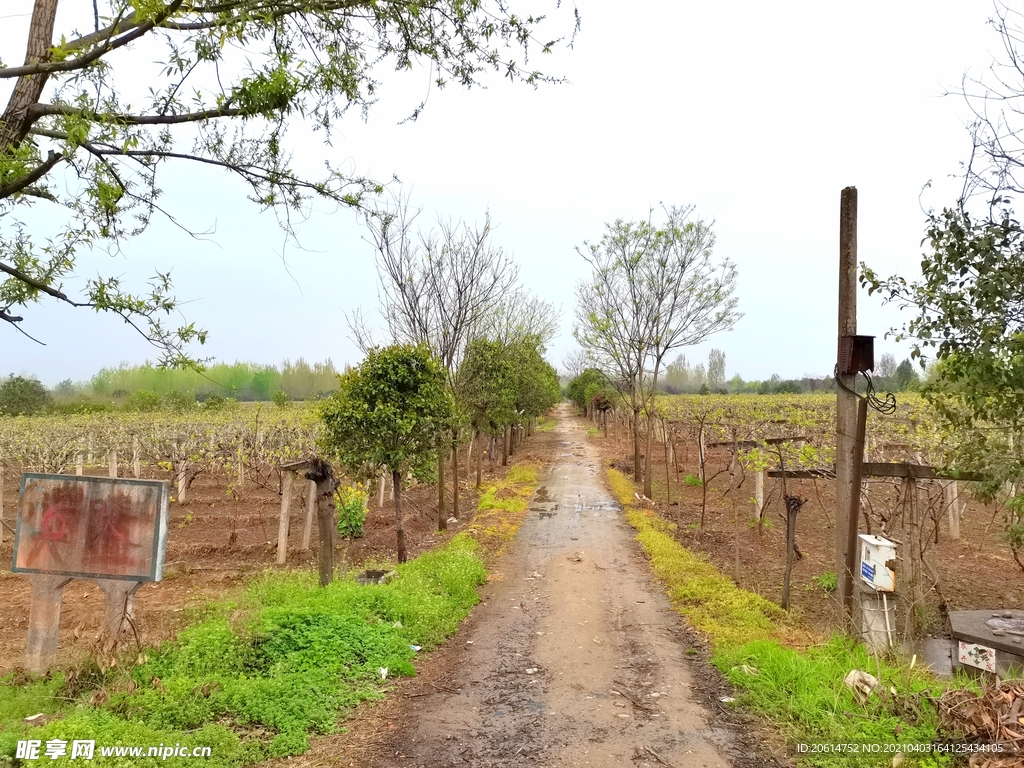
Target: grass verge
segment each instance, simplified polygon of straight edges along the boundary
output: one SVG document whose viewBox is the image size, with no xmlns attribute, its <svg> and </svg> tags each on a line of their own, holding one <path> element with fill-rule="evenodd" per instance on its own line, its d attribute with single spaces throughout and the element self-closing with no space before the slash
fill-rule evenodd
<svg viewBox="0 0 1024 768">
<path fill-rule="evenodd" d="M 707 560 L 685 549 L 671 536 L 676 526 L 658 517 L 654 511 L 636 504 L 634 483 L 619 471 L 608 468 L 608 480 L 627 517 L 673 603 L 690 625 L 708 637 L 712 663 L 741 691 L 736 703 L 746 705 L 773 721 L 795 751 L 796 744 L 879 745 L 880 751 L 906 744 L 903 765 L 941 766 L 954 764 L 949 756 L 913 752 L 914 745 L 930 745 L 938 734 L 938 718 L 932 700 L 949 686 L 973 686 L 964 678 L 945 684 L 895 658 L 871 656 L 864 647 L 839 636 L 801 649 L 790 646 L 795 643 L 806 645 L 806 635 L 779 606 L 736 586 Z M 861 703 L 843 681 L 848 672 L 857 669 L 868 672 L 881 680 L 880 690 Z M 799 765 L 826 768 L 851 765 L 851 752 L 795 753 Z M 894 753 L 862 751 L 854 763 L 859 766 L 893 766 Z"/>
<path fill-rule="evenodd" d="M 515 536 L 537 482 L 539 466 L 519 463 L 483 492 L 472 524 L 443 547 L 395 568 L 399 577 L 384 585 L 360 586 L 350 578 L 319 588 L 316 574 L 304 571 L 268 572 L 253 581 L 232 601 L 204 608 L 175 641 L 106 669 L 92 663 L 42 679 L 14 676 L 0 680 L 0 766 L 18 764 L 17 741 L 31 739 L 40 742 L 40 758 L 53 765 L 73 764 L 70 746 L 75 739 L 96 741 L 95 762 L 107 765 L 183 764 L 195 758 L 147 756 L 148 747 L 211 748 L 204 766 L 235 766 L 306 752 L 311 736 L 336 730 L 340 714 L 364 700 L 383 697 L 385 679 L 415 673 L 412 662 L 419 650 L 431 650 L 452 634 L 479 599 L 475 588 L 485 581 L 484 557 L 500 554 Z M 50 761 L 46 745 L 64 743 L 65 753 Z M 29 725 L 24 718 L 39 714 L 44 725 Z M 143 746 L 141 755 L 123 751 Z M 114 750 L 102 756 L 100 746 Z"/>
<path fill-rule="evenodd" d="M 190 758 L 100 755 L 99 747 L 177 745 L 184 748 L 211 747 L 211 755 L 202 762 L 208 766 L 236 766 L 306 751 L 310 735 L 335 731 L 340 711 L 381 694 L 386 678 L 413 674 L 414 646 L 429 650 L 453 633 L 478 599 L 476 589 L 487 577 L 477 541 L 463 533 L 439 549 L 395 567 L 398 577 L 385 585 L 360 586 L 350 578 L 319 588 L 315 574 L 302 571 L 266 574 L 252 582 L 234 602 L 209 608 L 203 618 L 180 633 L 176 641 L 140 656 L 138 665 L 100 670 L 94 664 L 38 681 L 5 678 L 0 687 L 0 763 L 14 764 L 18 739 L 66 743 L 67 754 L 52 761 L 41 752 L 48 765 L 71 765 L 70 744 L 75 739 L 96 740 L 96 762 L 111 765 L 185 764 Z M 26 725 L 23 718 L 42 712 L 47 721 L 42 727 Z"/>
<path fill-rule="evenodd" d="M 472 523 L 468 526 L 466 532 L 480 542 L 489 556 L 501 555 L 514 538 L 525 516 L 530 498 L 537 484 L 539 465 L 524 463 L 511 466 L 503 479 L 486 487 L 478 502 L 477 512 Z"/>
</svg>

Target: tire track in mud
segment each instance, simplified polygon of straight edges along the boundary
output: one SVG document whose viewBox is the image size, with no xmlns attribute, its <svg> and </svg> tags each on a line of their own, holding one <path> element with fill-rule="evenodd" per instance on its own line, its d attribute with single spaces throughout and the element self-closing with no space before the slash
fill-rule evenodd
<svg viewBox="0 0 1024 768">
<path fill-rule="evenodd" d="M 717 700 L 721 685 L 691 647 L 681 618 L 672 609 L 641 552 L 619 506 L 602 486 L 599 456 L 566 405 L 562 405 L 557 432 L 559 455 L 541 480 L 513 548 L 485 588 L 482 603 L 439 656 L 433 678 L 434 695 L 406 699 L 396 719 L 402 724 L 384 749 L 387 755 L 366 765 L 492 768 L 529 765 L 558 767 L 671 766 L 675 768 L 776 765 L 749 729 L 738 727 Z"/>
</svg>

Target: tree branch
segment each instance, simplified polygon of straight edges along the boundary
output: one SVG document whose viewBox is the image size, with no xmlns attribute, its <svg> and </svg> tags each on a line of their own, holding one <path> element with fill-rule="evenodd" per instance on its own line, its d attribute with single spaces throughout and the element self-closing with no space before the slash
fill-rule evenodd
<svg viewBox="0 0 1024 768">
<path fill-rule="evenodd" d="M 6 186 L 0 188 L 0 199 L 7 198 L 21 191 L 43 177 L 55 166 L 63 160 L 63 156 L 53 151 L 50 151 L 46 160 L 36 168 L 28 174 Z"/>
<path fill-rule="evenodd" d="M 10 265 L 0 262 L 0 271 L 7 274 L 37 290 L 57 299 L 61 300 L 75 307 L 85 307 L 92 305 L 75 302 L 62 292 L 32 277 L 26 273 Z"/>
<path fill-rule="evenodd" d="M 107 36 L 105 42 L 94 50 L 80 57 L 56 62 L 43 62 L 15 67 L 0 68 L 0 79 L 72 71 L 86 67 L 111 51 L 124 46 L 141 37 L 158 25 L 180 8 L 185 0 L 173 0 L 164 10 L 153 18 L 134 26 L 132 31 L 111 42 L 111 37 L 119 31 L 120 22 L 116 22 L 103 31 L 81 38 L 78 43 L 90 37 L 95 41 Z"/>
<path fill-rule="evenodd" d="M 90 110 L 79 109 L 63 104 L 44 104 L 38 103 L 29 107 L 28 113 L 35 118 L 46 116 L 76 116 L 100 122 L 109 122 L 121 125 L 163 125 L 201 122 L 216 118 L 244 116 L 245 112 L 241 108 L 223 107 L 215 109 L 167 115 L 122 115 L 99 114 Z"/>
</svg>

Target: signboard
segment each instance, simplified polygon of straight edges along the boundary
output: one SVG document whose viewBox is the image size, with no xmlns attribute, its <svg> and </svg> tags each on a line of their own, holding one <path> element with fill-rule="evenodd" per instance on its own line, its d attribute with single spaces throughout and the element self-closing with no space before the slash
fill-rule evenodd
<svg viewBox="0 0 1024 768">
<path fill-rule="evenodd" d="M 105 478 L 27 473 L 22 475 L 19 510 L 14 547 L 12 571 L 22 573 L 60 574 L 74 577 L 142 581 L 161 581 L 167 534 L 169 497 L 169 487 L 164 481 Z"/>
<path fill-rule="evenodd" d="M 960 663 L 981 669 L 993 673 L 996 671 L 996 650 L 979 644 L 968 643 L 961 640 L 958 644 L 958 658 Z"/>
</svg>

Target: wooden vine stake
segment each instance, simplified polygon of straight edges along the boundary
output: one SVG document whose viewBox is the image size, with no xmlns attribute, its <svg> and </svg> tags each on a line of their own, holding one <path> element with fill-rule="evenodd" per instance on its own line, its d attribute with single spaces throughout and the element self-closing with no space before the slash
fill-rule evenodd
<svg viewBox="0 0 1024 768">
<path fill-rule="evenodd" d="M 282 467 L 282 492 L 276 563 L 283 566 L 287 560 L 287 546 L 289 530 L 290 506 L 294 476 L 294 471 Z"/>
<path fill-rule="evenodd" d="M 283 474 L 282 510 L 279 531 L 277 561 L 280 566 L 286 563 L 290 500 L 293 480 L 300 471 L 304 478 L 309 481 L 307 492 L 306 523 L 303 534 L 303 548 L 308 548 L 311 531 L 312 513 L 315 508 L 319 530 L 319 560 L 320 582 L 323 587 L 332 582 L 334 567 L 333 559 L 334 549 L 335 512 L 334 493 L 338 486 L 330 463 L 320 458 L 312 458 L 282 464 L 280 468 Z"/>
<path fill-rule="evenodd" d="M 334 565 L 333 561 L 335 524 L 334 519 L 335 510 L 334 495 L 339 483 L 333 475 L 333 470 L 330 463 L 322 459 L 315 458 L 310 461 L 305 477 L 315 485 L 315 493 L 320 542 L 319 559 L 320 585 L 325 586 L 331 583 L 333 579 Z"/>
</svg>

